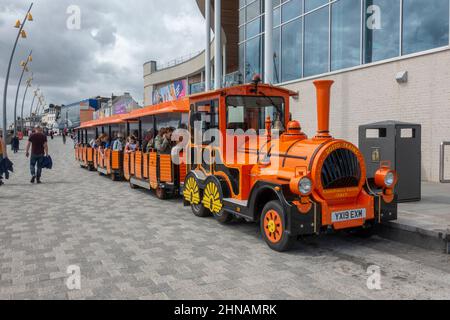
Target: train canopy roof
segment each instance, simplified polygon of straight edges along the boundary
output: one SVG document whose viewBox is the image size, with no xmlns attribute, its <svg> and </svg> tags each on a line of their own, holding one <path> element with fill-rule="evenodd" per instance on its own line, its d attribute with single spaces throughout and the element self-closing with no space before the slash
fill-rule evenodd
<svg viewBox="0 0 450 320">
<path fill-rule="evenodd" d="M 146 107 L 144 108 L 135 110 L 124 116 L 125 121 L 135 120 L 143 117 L 152 116 L 160 114 L 175 113 L 185 113 L 189 112 L 190 105 L 189 102 L 189 98 L 186 97 L 178 100 L 170 101 L 155 105 Z"/>
<path fill-rule="evenodd" d="M 121 124 L 125 123 L 124 117 L 127 115 L 113 115 L 113 116 L 102 118 L 97 120 L 93 120 L 82 123 L 82 125 L 81 126 L 76 129 L 78 130 L 82 129 L 86 129 L 107 125 L 117 124 Z"/>
<path fill-rule="evenodd" d="M 210 96 L 219 95 L 217 94 L 226 95 L 254 95 L 255 84 L 248 83 L 250 84 L 245 84 L 223 88 L 206 92 L 202 92 L 194 94 L 188 97 L 191 99 L 202 99 Z M 270 85 L 269 84 L 259 83 L 257 88 L 262 88 L 271 90 L 275 94 L 283 94 L 288 95 L 292 97 L 298 97 L 299 93 L 282 87 Z"/>
</svg>

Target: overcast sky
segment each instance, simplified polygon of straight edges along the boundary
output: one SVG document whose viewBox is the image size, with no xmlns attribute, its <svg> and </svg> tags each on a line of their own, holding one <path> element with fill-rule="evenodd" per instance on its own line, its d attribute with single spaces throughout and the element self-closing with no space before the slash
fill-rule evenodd
<svg viewBox="0 0 450 320">
<path fill-rule="evenodd" d="M 130 92 L 139 103 L 143 103 L 143 63 L 150 60 L 167 61 L 201 50 L 204 40 L 204 20 L 194 0 L 35 0 L 32 12 L 35 21 L 26 24 L 27 39 L 19 41 L 12 70 L 8 92 L 8 117 L 11 122 L 15 95 L 20 73 L 19 62 L 27 57 L 29 51 L 33 48 L 33 61 L 30 68 L 34 73 L 34 84 L 39 86 L 44 94 L 48 103 L 67 104 L 83 99 L 99 95 L 105 96 Z M 13 26 L 18 18 L 22 19 L 31 2 L 21 0 L 0 0 L 0 99 L 2 99 L 5 76 L 8 62 L 17 31 Z M 81 30 L 71 30 L 67 28 L 67 21 L 71 16 L 66 13 L 69 5 L 77 5 L 81 10 Z M 32 94 L 29 94 L 24 109 L 29 112 Z"/>
</svg>

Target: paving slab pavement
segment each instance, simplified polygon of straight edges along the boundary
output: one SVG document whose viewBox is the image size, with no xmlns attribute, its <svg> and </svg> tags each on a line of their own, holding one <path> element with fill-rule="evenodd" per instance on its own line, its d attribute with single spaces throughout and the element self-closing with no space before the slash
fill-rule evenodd
<svg viewBox="0 0 450 320">
<path fill-rule="evenodd" d="M 28 164 L 23 152 L 12 156 L 16 171 L 0 190 L 0 299 L 198 299 L 386 299 L 450 299 L 450 255 L 377 237 L 364 240 L 345 235 L 331 235 L 299 241 L 291 252 L 281 254 L 270 250 L 260 238 L 258 225 L 239 222 L 226 226 L 216 223 L 212 218 L 198 219 L 178 200 L 161 201 L 145 190 L 133 190 L 124 182 L 113 183 L 111 180 L 80 168 L 74 160 L 72 145 L 63 146 L 60 139 L 49 142 L 55 170 L 44 172 L 43 184 L 38 186 L 29 184 Z M 81 273 L 81 290 L 70 290 L 66 283 L 69 279 L 68 266 L 79 266 Z M 367 285 L 374 267 L 379 269 L 381 290 L 370 290 Z"/>
</svg>

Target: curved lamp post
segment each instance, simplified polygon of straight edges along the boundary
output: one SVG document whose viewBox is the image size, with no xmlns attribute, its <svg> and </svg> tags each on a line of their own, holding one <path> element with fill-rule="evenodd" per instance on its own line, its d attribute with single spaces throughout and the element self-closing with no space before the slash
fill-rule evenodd
<svg viewBox="0 0 450 320">
<path fill-rule="evenodd" d="M 44 101 L 44 96 L 45 95 L 41 94 L 38 100 L 38 106 L 37 104 L 34 114 L 35 112 L 35 116 L 38 116 L 40 112 L 41 106 L 43 105 Z"/>
<path fill-rule="evenodd" d="M 20 88 L 24 74 L 24 73 L 29 71 L 28 67 L 28 63 L 32 61 L 32 51 L 30 51 L 30 53 L 27 58 L 26 61 L 22 61 L 21 63 L 22 71 L 17 88 L 15 99 L 14 112 L 14 136 L 18 135 L 17 134 L 17 107 L 18 99 Z"/>
<path fill-rule="evenodd" d="M 33 98 L 32 103 L 31 103 L 29 116 L 28 121 L 29 119 L 29 125 L 31 128 L 32 123 L 32 119 L 34 103 L 37 96 L 38 98 L 40 89 L 38 88 L 34 91 Z"/>
<path fill-rule="evenodd" d="M 31 104 L 29 118 L 30 116 L 30 120 L 33 112 L 33 108 L 35 100 L 35 98 L 39 96 L 39 92 L 40 90 L 38 87 L 34 92 L 33 99 Z"/>
<path fill-rule="evenodd" d="M 38 103 L 35 110 L 34 114 L 33 125 L 34 127 L 37 123 L 37 118 L 39 115 L 41 106 L 44 104 L 44 96 L 41 92 L 41 94 L 38 99 Z"/>
<path fill-rule="evenodd" d="M 28 90 L 32 85 L 33 76 L 27 80 L 27 85 L 24 94 L 22 102 L 21 111 L 21 129 L 22 133 L 24 132 L 23 128 L 24 124 L 23 111 L 24 113 L 24 104 L 25 100 Z"/>
<path fill-rule="evenodd" d="M 33 6 L 32 2 L 29 8 L 22 23 L 21 23 L 19 19 L 16 23 L 15 27 L 19 29 L 13 48 L 9 62 L 6 76 L 4 89 L 3 96 L 3 132 L 4 130 L 3 139 L 3 153 L 5 158 L 7 158 L 7 149 L 6 145 L 7 131 L 7 92 L 11 67 L 18 41 L 20 37 L 26 38 L 26 33 L 24 27 L 27 21 L 33 21 L 33 18 L 31 14 L 31 10 Z"/>
</svg>

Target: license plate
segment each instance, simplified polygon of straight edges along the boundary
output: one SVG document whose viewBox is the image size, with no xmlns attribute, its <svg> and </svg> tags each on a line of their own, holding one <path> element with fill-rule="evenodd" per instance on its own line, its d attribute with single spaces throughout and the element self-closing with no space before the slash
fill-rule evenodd
<svg viewBox="0 0 450 320">
<path fill-rule="evenodd" d="M 332 222 L 335 223 L 349 221 L 364 219 L 366 218 L 366 209 L 352 209 L 354 210 L 349 210 L 337 212 L 333 212 L 332 215 Z"/>
</svg>

